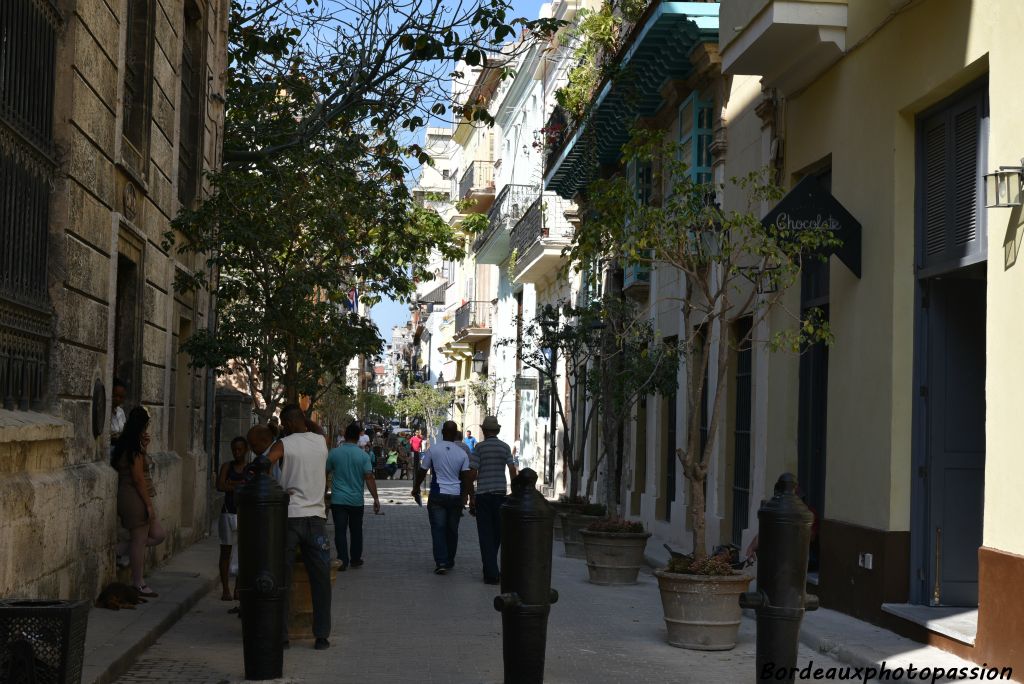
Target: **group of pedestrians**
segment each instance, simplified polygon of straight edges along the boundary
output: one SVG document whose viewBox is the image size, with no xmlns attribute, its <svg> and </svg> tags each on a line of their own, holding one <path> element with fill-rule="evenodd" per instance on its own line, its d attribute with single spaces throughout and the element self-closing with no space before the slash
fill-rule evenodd
<svg viewBox="0 0 1024 684">
<path fill-rule="evenodd" d="M 374 444 L 356 422 L 347 427 L 341 443 L 331 450 L 321 429 L 295 404 L 282 409 L 279 435 L 271 425 L 257 425 L 231 442 L 232 460 L 221 467 L 216 486 L 226 495 L 220 524 L 222 599 L 237 599 L 237 590 L 228 585 L 229 566 L 236 525 L 235 489 L 244 483 L 251 472 L 246 463 L 247 452 L 267 459 L 277 479 L 289 495 L 286 547 L 285 580 L 290 587 L 296 551 L 300 552 L 309 577 L 313 611 L 314 648 L 328 649 L 331 625 L 330 545 L 326 530 L 327 508 L 323 499 L 330 478 L 329 510 L 333 519 L 338 571 L 363 567 L 363 531 L 364 491 L 371 493 L 374 514 L 381 513 L 372 455 L 362 444 Z M 432 475 L 427 506 L 436 575 L 447 574 L 455 565 L 459 523 L 468 504 L 470 514 L 476 516 L 484 583 L 497 584 L 500 580 L 498 557 L 500 546 L 500 506 L 507 492 L 505 472 L 517 476 L 511 448 L 497 437 L 501 427 L 491 415 L 482 422 L 483 439 L 477 442 L 468 430 L 464 439 L 453 421 L 445 422 L 441 431 L 442 439 L 429 447 L 418 430 L 408 442 L 414 468 L 414 498 L 420 501 L 421 487 L 428 474 Z M 287 625 L 281 638 L 288 647 Z"/>
<path fill-rule="evenodd" d="M 446 421 L 442 427 L 442 440 L 427 450 L 416 473 L 412 495 L 419 503 L 421 486 L 429 471 L 433 473 L 427 507 L 431 531 L 435 574 L 444 575 L 453 569 L 457 550 L 459 522 L 468 503 L 470 512 L 476 519 L 484 582 L 497 585 L 500 581 L 498 558 L 501 540 L 500 508 L 507 493 L 506 468 L 511 479 L 517 474 L 511 448 L 497 436 L 501 427 L 496 417 L 487 416 L 481 426 L 485 438 L 477 443 L 468 430 L 465 439 L 460 439 L 457 423 Z"/>
</svg>

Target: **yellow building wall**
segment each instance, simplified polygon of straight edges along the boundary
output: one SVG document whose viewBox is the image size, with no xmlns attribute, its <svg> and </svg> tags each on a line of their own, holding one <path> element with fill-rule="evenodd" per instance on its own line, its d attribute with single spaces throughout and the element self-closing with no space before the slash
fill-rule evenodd
<svg viewBox="0 0 1024 684">
<path fill-rule="evenodd" d="M 805 169 L 831 153 L 833 193 L 862 224 L 863 274 L 859 281 L 838 260 L 832 259 L 830 304 L 835 343 L 830 350 L 828 411 L 827 514 L 829 518 L 885 530 L 909 530 L 910 513 L 915 291 L 914 252 L 915 115 L 988 72 L 991 113 L 990 166 L 1015 163 L 1024 153 L 1024 132 L 1013 125 L 1021 110 L 1019 29 L 1024 23 L 1024 4 L 1007 1 L 974 4 L 960 0 L 934 0 L 901 6 L 896 13 L 878 11 L 877 3 L 850 3 L 847 55 L 815 82 L 786 102 L 785 169 L 790 183 Z M 1024 275 L 1018 269 L 1004 268 L 1003 243 L 1008 224 L 1021 224 L 1020 211 L 992 210 L 989 221 L 988 400 L 985 544 L 1008 550 L 1024 551 L 1024 535 L 1014 530 L 1012 502 L 1024 478 L 1024 463 L 1011 428 L 1016 387 L 1024 380 L 1012 356 L 1024 330 L 1017 316 Z M 772 385 L 786 421 L 797 399 L 795 380 Z M 775 442 L 781 447 L 789 441 L 781 434 Z"/>
</svg>

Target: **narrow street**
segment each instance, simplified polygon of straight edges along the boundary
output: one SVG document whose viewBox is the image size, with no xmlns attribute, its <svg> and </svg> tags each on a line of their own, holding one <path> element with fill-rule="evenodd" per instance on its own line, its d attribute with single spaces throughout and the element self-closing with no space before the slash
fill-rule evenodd
<svg viewBox="0 0 1024 684">
<path fill-rule="evenodd" d="M 449 682 L 461 684 L 502 681 L 501 619 L 491 604 L 497 588 L 482 583 L 475 520 L 467 515 L 462 522 L 455 570 L 446 576 L 434 576 L 426 511 L 410 501 L 408 480 L 379 482 L 383 514 L 375 517 L 367 507 L 365 566 L 339 573 L 334 587 L 332 648 L 323 652 L 312 650 L 312 642 L 293 641 L 285 656 L 285 679 L 306 682 Z M 656 582 L 649 571 L 642 572 L 639 584 L 629 587 L 600 587 L 587 583 L 584 561 L 563 558 L 559 542 L 555 544 L 553 586 L 561 593 L 549 620 L 546 679 L 550 683 L 601 682 L 669 682 L 734 683 L 753 679 L 754 622 L 744 619 L 737 648 L 727 652 L 694 652 L 670 647 L 665 641 L 661 607 Z M 243 679 L 240 620 L 226 612 L 232 604 L 219 601 L 219 589 L 210 593 L 138 660 L 118 682 L 210 683 L 235 682 Z M 801 666 L 812 656 L 816 666 L 837 666 L 835 662 L 801 647 Z"/>
</svg>

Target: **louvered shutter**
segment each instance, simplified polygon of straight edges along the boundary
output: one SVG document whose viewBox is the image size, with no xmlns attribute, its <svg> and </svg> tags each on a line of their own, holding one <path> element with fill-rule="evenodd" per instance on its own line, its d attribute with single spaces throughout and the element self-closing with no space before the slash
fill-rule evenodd
<svg viewBox="0 0 1024 684">
<path fill-rule="evenodd" d="M 920 275 L 932 275 L 984 260 L 986 253 L 984 214 L 980 209 L 985 152 L 987 147 L 987 109 L 984 91 L 980 90 L 958 100 L 921 120 L 919 124 L 919 214 L 920 218 L 919 261 Z"/>
</svg>

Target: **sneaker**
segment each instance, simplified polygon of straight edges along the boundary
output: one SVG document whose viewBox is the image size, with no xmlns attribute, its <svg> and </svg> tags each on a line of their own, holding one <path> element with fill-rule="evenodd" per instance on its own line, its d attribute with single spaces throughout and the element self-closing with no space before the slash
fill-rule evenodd
<svg viewBox="0 0 1024 684">
<path fill-rule="evenodd" d="M 344 571 L 348 569 L 348 565 L 343 561 L 339 559 L 334 561 L 333 565 L 335 569 L 339 571 Z"/>
<path fill-rule="evenodd" d="M 362 559 L 358 560 L 353 560 L 351 563 L 351 567 L 356 568 L 361 567 L 364 563 L 365 562 Z"/>
<path fill-rule="evenodd" d="M 130 556 L 127 554 L 117 554 L 116 557 L 116 566 L 119 568 L 126 568 L 130 566 Z"/>
<path fill-rule="evenodd" d="M 325 650 L 329 648 L 330 644 L 327 638 L 318 638 L 315 640 L 314 649 L 317 650 Z"/>
<path fill-rule="evenodd" d="M 500 579 L 496 578 L 489 578 L 485 577 L 483 581 L 484 581 L 485 584 L 490 585 L 496 585 L 500 584 Z"/>
<path fill-rule="evenodd" d="M 444 566 L 437 566 L 434 571 L 434 574 L 439 575 L 445 575 L 447 572 L 447 568 Z"/>
</svg>

